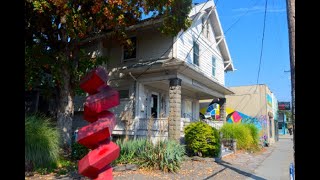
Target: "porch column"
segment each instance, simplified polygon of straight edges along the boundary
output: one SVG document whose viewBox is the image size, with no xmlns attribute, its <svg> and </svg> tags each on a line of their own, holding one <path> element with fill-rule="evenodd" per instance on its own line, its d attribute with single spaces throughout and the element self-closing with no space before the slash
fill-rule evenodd
<svg viewBox="0 0 320 180">
<path fill-rule="evenodd" d="M 226 98 L 220 98 L 220 119 L 224 122 L 222 123 L 226 123 L 226 119 L 227 121 L 226 116 L 227 118 L 226 109 Z"/>
<path fill-rule="evenodd" d="M 180 135 L 181 107 L 181 79 L 177 78 L 171 78 L 173 79 L 168 79 L 170 80 L 169 89 L 169 99 L 170 107 L 168 122 L 168 139 L 175 140 L 179 142 L 180 142 Z"/>
</svg>

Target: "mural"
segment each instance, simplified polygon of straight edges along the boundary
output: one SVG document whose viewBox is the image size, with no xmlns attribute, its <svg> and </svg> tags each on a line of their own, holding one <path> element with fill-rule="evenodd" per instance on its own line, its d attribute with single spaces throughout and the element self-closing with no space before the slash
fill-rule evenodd
<svg viewBox="0 0 320 180">
<path fill-rule="evenodd" d="M 266 96 L 267 103 L 271 108 L 272 106 L 272 98 L 268 93 Z"/>
<path fill-rule="evenodd" d="M 220 120 L 220 101 L 219 99 L 215 99 L 207 106 L 209 107 L 205 107 L 201 109 L 200 110 L 200 117 L 203 119 L 208 118 L 214 120 Z"/>
<path fill-rule="evenodd" d="M 267 136 L 267 116 L 263 115 L 262 115 L 259 117 L 252 117 L 238 111 L 236 111 L 230 108 L 226 108 L 227 116 L 227 122 L 230 123 L 240 123 L 253 124 L 259 129 L 260 133 L 260 137 L 263 138 L 263 137 L 266 138 Z"/>
</svg>

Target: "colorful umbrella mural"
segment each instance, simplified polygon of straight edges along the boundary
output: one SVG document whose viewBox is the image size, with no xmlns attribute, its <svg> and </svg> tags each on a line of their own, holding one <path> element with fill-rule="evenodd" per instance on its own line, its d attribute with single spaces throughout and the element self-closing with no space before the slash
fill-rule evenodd
<svg viewBox="0 0 320 180">
<path fill-rule="evenodd" d="M 200 116 L 203 118 L 211 118 L 215 120 L 219 120 L 220 118 L 220 110 L 219 99 L 215 99 L 207 106 L 209 107 L 205 107 L 201 109 L 200 110 Z"/>
</svg>

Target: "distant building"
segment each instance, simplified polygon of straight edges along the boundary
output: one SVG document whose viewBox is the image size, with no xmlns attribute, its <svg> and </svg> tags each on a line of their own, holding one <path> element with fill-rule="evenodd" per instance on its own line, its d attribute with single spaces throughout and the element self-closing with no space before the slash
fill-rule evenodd
<svg viewBox="0 0 320 180">
<path fill-rule="evenodd" d="M 286 114 L 283 112 L 279 112 L 278 125 L 278 132 L 279 134 L 284 135 L 289 133 L 288 130 L 288 120 Z"/>
<path fill-rule="evenodd" d="M 276 127 L 275 122 L 277 122 L 277 106 L 277 100 L 273 93 L 270 90 L 267 85 L 263 84 L 257 85 L 241 86 L 233 87 L 229 87 L 235 94 L 226 96 L 226 101 L 227 111 L 228 115 L 233 112 L 228 112 L 228 108 L 231 109 L 237 113 L 236 118 L 242 114 L 243 114 L 249 117 L 247 118 L 242 118 L 248 121 L 248 119 L 250 120 L 260 128 L 260 136 L 267 136 L 269 143 L 273 143 L 277 141 L 276 132 Z"/>
</svg>

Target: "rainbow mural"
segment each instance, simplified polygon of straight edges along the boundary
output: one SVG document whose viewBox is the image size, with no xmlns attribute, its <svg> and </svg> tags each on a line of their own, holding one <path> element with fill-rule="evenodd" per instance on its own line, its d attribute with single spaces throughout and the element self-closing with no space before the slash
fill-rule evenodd
<svg viewBox="0 0 320 180">
<path fill-rule="evenodd" d="M 253 124 L 260 130 L 262 130 L 263 125 L 259 119 L 257 118 L 252 117 L 238 111 L 236 111 L 230 108 L 226 108 L 227 116 L 227 122 L 230 123 L 245 123 L 249 124 L 249 123 Z"/>
</svg>

